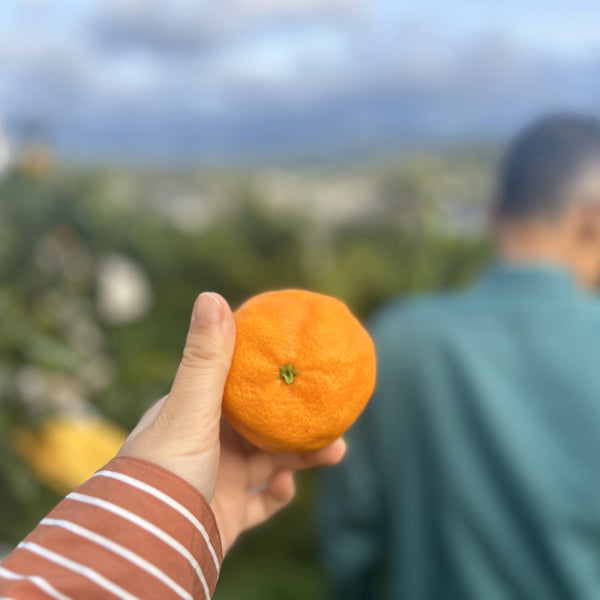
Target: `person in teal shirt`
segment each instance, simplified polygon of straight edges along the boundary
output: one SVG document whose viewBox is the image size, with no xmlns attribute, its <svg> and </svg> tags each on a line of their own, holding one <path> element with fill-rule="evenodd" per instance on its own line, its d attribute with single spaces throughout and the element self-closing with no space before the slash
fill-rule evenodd
<svg viewBox="0 0 600 600">
<path fill-rule="evenodd" d="M 498 260 L 477 282 L 464 291 L 389 303 L 372 319 L 371 328 L 378 355 L 378 379 L 373 399 L 347 436 L 348 454 L 343 464 L 325 470 L 321 479 L 320 520 L 322 558 L 332 582 L 332 597 L 337 599 L 460 600 L 600 600 L 600 304 L 593 293 L 600 279 L 600 123 L 591 117 L 567 114 L 542 118 L 523 131 L 510 146 L 499 173 L 494 206 L 494 228 Z"/>
</svg>

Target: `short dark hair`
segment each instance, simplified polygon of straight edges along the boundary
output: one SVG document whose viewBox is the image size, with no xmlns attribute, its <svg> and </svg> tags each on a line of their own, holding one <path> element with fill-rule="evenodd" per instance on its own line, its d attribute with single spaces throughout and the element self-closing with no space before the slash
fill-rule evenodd
<svg viewBox="0 0 600 600">
<path fill-rule="evenodd" d="M 591 116 L 572 114 L 558 114 L 545 117 L 536 121 L 520 133 L 509 147 L 500 169 L 495 200 L 497 213 L 502 218 L 520 218 L 552 216 L 560 215 L 572 199 L 572 189 L 578 178 L 594 167 L 600 172 L 600 121 Z"/>
</svg>

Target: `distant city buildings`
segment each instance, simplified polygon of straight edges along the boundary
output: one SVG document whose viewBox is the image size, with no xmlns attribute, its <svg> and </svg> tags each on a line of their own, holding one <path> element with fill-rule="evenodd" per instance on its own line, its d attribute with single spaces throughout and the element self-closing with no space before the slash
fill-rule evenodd
<svg viewBox="0 0 600 600">
<path fill-rule="evenodd" d="M 10 161 L 10 153 L 8 141 L 0 120 L 0 176 L 6 171 Z"/>
</svg>

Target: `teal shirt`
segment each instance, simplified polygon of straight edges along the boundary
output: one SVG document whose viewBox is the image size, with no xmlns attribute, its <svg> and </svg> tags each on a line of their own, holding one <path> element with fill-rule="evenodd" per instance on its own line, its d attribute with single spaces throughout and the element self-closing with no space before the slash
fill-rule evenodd
<svg viewBox="0 0 600 600">
<path fill-rule="evenodd" d="M 322 471 L 320 512 L 323 562 L 333 578 L 335 597 L 342 599 L 391 598 L 401 600 L 506 600 L 600 599 L 600 306 L 595 298 L 580 291 L 566 273 L 550 267 L 495 267 L 467 292 L 395 303 L 380 311 L 371 325 L 378 356 L 377 388 L 370 404 L 347 436 L 349 451 L 343 464 Z"/>
</svg>

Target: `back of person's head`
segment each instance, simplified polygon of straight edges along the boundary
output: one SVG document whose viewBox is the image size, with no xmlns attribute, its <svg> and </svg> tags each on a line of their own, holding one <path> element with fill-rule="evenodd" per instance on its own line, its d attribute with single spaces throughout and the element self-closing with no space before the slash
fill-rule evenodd
<svg viewBox="0 0 600 600">
<path fill-rule="evenodd" d="M 540 119 L 522 131 L 511 144 L 500 169 L 495 200 L 495 213 L 500 219 L 510 221 L 540 218 L 551 218 L 559 216 L 574 202 L 593 200 L 595 195 L 600 200 L 600 122 L 591 116 L 572 114 L 557 114 Z"/>
</svg>

